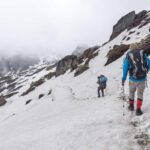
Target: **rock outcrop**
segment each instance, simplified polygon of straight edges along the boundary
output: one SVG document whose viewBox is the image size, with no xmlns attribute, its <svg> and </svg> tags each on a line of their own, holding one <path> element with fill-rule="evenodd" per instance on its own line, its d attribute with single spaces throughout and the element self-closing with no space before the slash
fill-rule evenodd
<svg viewBox="0 0 150 150">
<path fill-rule="evenodd" d="M 68 70 L 70 69 L 71 71 L 76 70 L 75 72 L 75 76 L 76 76 L 82 73 L 88 69 L 90 67 L 88 67 L 90 60 L 97 56 L 98 54 L 98 52 L 95 52 L 101 47 L 99 46 L 96 46 L 89 48 L 86 50 L 84 52 L 81 56 L 78 57 L 73 55 L 69 55 L 65 57 L 61 60 L 58 63 L 56 69 L 56 77 L 63 74 Z"/>
<path fill-rule="evenodd" d="M 40 94 L 38 98 L 41 99 L 44 95 L 45 94 Z"/>
<path fill-rule="evenodd" d="M 78 63 L 80 64 L 76 70 L 74 76 L 77 76 L 83 73 L 84 72 L 89 69 L 89 63 L 91 60 L 92 59 L 98 55 L 98 49 L 101 47 L 99 46 L 96 46 L 92 47 L 84 51 L 83 55 L 78 58 Z"/>
<path fill-rule="evenodd" d="M 23 92 L 21 96 L 25 96 L 26 95 L 32 91 L 36 89 L 35 88 L 39 86 L 45 82 L 44 78 L 42 78 L 37 81 L 31 83 L 29 88 L 24 92 Z"/>
<path fill-rule="evenodd" d="M 48 79 L 48 80 L 55 76 L 56 74 L 56 72 L 50 72 L 43 77 L 47 79 Z"/>
<path fill-rule="evenodd" d="M 126 29 L 133 24 L 134 21 L 136 17 L 135 11 L 133 11 L 128 14 L 122 17 L 117 23 L 118 24 L 115 24 L 113 28 L 113 32 L 110 38 L 110 40 L 111 40 L 118 36 L 122 31 Z"/>
<path fill-rule="evenodd" d="M 30 100 L 27 100 L 25 104 L 28 105 L 32 100 L 33 99 L 28 99 Z"/>
<path fill-rule="evenodd" d="M 141 42 L 139 44 L 139 48 L 144 50 L 149 56 L 150 54 L 150 33 L 145 39 L 141 40 Z"/>
<path fill-rule="evenodd" d="M 6 104 L 6 101 L 3 95 L 1 95 L 0 98 L 0 106 L 2 106 Z"/>
<path fill-rule="evenodd" d="M 125 45 L 124 44 L 120 45 L 116 45 L 108 52 L 107 57 L 108 59 L 105 65 L 105 66 L 111 63 L 122 56 L 129 48 L 129 45 Z M 145 51 L 149 56 L 150 54 L 150 36 L 149 34 L 146 38 L 141 40 L 138 44 L 139 49 L 141 49 Z"/>
<path fill-rule="evenodd" d="M 63 58 L 63 59 L 58 62 L 56 69 L 56 76 L 58 76 L 64 74 L 67 70 L 71 69 L 72 70 L 76 69 L 78 65 L 77 56 L 71 55 L 69 55 Z"/>
<path fill-rule="evenodd" d="M 144 10 L 139 13 L 137 14 L 136 15 L 135 11 L 133 11 L 124 16 L 114 25 L 112 34 L 111 35 L 109 41 L 113 40 L 116 37 L 123 31 L 126 29 L 129 30 L 135 27 L 139 26 L 139 28 L 140 28 L 149 23 L 150 23 L 150 20 L 147 15 L 148 11 Z"/>
<path fill-rule="evenodd" d="M 110 50 L 107 55 L 108 60 L 107 61 L 105 65 L 105 66 L 111 63 L 119 58 L 129 49 L 129 45 L 125 45 L 123 44 L 121 45 L 116 45 L 113 47 L 114 48 Z"/>
</svg>

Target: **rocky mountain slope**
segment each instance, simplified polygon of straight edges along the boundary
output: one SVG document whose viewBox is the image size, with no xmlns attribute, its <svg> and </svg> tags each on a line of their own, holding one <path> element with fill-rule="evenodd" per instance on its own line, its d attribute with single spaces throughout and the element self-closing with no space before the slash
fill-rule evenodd
<svg viewBox="0 0 150 150">
<path fill-rule="evenodd" d="M 139 13 L 132 12 L 120 19 L 113 29 L 113 32 L 109 41 L 101 46 L 95 46 L 87 49 L 79 56 L 69 55 L 56 62 L 51 64 L 43 63 L 39 64 L 17 74 L 8 74 L 1 78 L 0 79 L 1 91 L 8 102 L 2 107 L 0 107 L 0 136 L 0 149 L 5 150 L 46 150 L 50 149 L 61 150 L 63 149 L 68 150 L 97 150 L 101 149 L 112 150 L 121 150 L 119 149 L 125 150 L 129 149 L 136 150 L 150 149 L 150 128 L 149 93 L 146 89 L 143 109 L 144 111 L 144 115 L 140 117 L 136 117 L 134 113 L 132 114 L 126 110 L 127 102 L 120 99 L 119 94 L 122 71 L 122 63 L 124 54 L 127 52 L 130 43 L 138 42 L 142 49 L 144 49 L 149 55 L 150 51 L 150 11 L 143 11 Z M 109 80 L 105 98 L 97 99 L 97 87 L 96 82 L 98 74 L 105 74 Z M 126 83 L 125 92 L 127 93 L 128 87 Z"/>
</svg>

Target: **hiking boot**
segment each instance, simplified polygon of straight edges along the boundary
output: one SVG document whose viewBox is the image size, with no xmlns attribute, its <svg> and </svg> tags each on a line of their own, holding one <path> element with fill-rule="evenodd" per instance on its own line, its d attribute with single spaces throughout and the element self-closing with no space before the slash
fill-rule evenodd
<svg viewBox="0 0 150 150">
<path fill-rule="evenodd" d="M 136 109 L 136 115 L 139 116 L 143 114 L 143 111 L 140 109 Z"/>
<path fill-rule="evenodd" d="M 134 111 L 134 104 L 129 104 L 128 108 L 130 111 Z"/>
</svg>

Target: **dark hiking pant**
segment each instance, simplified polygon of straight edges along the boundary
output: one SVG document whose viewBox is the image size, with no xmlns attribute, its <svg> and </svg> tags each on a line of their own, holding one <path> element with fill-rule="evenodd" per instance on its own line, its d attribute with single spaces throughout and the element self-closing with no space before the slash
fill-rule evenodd
<svg viewBox="0 0 150 150">
<path fill-rule="evenodd" d="M 98 88 L 98 97 L 101 97 L 100 91 L 101 92 L 103 97 L 104 97 L 104 88 L 100 86 Z"/>
</svg>

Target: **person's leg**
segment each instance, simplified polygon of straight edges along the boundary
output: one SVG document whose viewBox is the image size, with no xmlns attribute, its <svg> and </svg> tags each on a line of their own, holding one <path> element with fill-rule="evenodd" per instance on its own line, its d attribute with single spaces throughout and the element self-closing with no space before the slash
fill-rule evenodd
<svg viewBox="0 0 150 150">
<path fill-rule="evenodd" d="M 104 98 L 104 88 L 101 89 L 102 95 Z"/>
<path fill-rule="evenodd" d="M 137 97 L 138 95 L 137 101 L 137 105 L 136 114 L 139 115 L 143 114 L 143 112 L 141 110 L 142 105 L 143 101 L 143 95 L 145 88 L 145 80 L 144 82 L 140 82 L 138 83 L 137 92 Z"/>
<path fill-rule="evenodd" d="M 98 96 L 99 98 L 100 96 L 100 85 L 97 90 Z"/>
<path fill-rule="evenodd" d="M 134 110 L 134 104 L 135 94 L 137 83 L 132 81 L 129 81 L 129 105 L 128 109 L 132 111 Z"/>
</svg>

